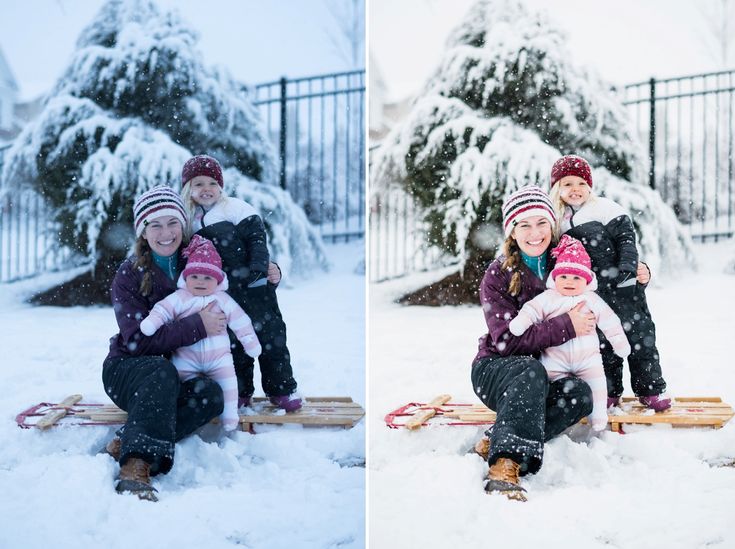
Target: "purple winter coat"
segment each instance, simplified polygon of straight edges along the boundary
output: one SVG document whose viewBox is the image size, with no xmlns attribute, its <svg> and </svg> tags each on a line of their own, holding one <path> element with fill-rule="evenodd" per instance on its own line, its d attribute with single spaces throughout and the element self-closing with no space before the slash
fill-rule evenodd
<svg viewBox="0 0 735 549">
<path fill-rule="evenodd" d="M 108 357 L 153 355 L 168 356 L 179 347 L 190 345 L 206 337 L 206 333 L 201 317 L 197 314 L 177 320 L 162 327 L 153 336 L 144 336 L 140 330 L 140 323 L 149 313 L 155 304 L 176 290 L 176 282 L 167 277 L 157 265 L 152 266 L 153 279 L 151 295 L 143 297 L 139 290 L 144 271 L 134 268 L 135 256 L 124 261 L 119 268 L 112 282 L 111 293 L 113 307 L 120 332 L 110 339 L 110 349 Z"/>
<path fill-rule="evenodd" d="M 521 289 L 518 296 L 511 296 L 508 290 L 513 272 L 501 268 L 506 257 L 500 256 L 489 265 L 480 286 L 480 299 L 489 332 L 480 338 L 478 353 L 475 360 L 489 356 L 536 355 L 545 348 L 560 345 L 576 336 L 570 317 L 566 314 L 546 320 L 530 328 L 520 336 L 514 336 L 509 329 L 509 322 L 516 317 L 522 306 L 545 290 L 545 281 L 540 279 L 522 262 L 520 269 L 521 279 Z"/>
</svg>

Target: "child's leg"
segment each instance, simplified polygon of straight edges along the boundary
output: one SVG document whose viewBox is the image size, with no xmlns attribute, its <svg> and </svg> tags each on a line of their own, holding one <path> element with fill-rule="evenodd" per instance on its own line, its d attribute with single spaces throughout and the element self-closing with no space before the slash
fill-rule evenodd
<svg viewBox="0 0 735 549">
<path fill-rule="evenodd" d="M 229 431 L 236 428 L 239 421 L 237 399 L 238 401 L 238 383 L 234 367 L 232 361 L 232 355 L 228 353 L 219 359 L 207 370 L 206 375 L 218 383 L 222 389 L 224 397 L 224 409 L 221 418 L 224 428 Z"/>
<path fill-rule="evenodd" d="M 597 333 L 600 343 L 600 350 L 602 362 L 606 379 L 607 395 L 614 398 L 621 396 L 624 390 L 623 383 L 623 369 L 624 359 L 616 355 L 613 350 L 611 345 L 601 331 L 597 328 Z"/>
<path fill-rule="evenodd" d="M 187 358 L 183 358 L 179 355 L 175 354 L 171 357 L 171 361 L 175 366 L 179 376 L 179 378 L 182 383 L 192 379 L 202 374 L 202 369 L 200 364 L 197 364 Z"/>
<path fill-rule="evenodd" d="M 287 347 L 286 336 L 286 327 L 277 303 L 275 287 L 271 283 L 264 286 L 248 289 L 243 308 L 250 317 L 262 347 L 262 353 L 258 359 L 260 366 L 264 392 L 269 396 L 289 395 L 295 392 L 297 385 L 292 373 L 289 351 Z"/>
<path fill-rule="evenodd" d="M 632 388 L 636 396 L 645 396 L 658 395 L 664 392 L 666 388 L 666 384 L 662 374 L 656 342 L 655 326 L 646 302 L 644 288 L 638 285 L 634 299 L 621 305 L 623 314 L 619 315 L 624 325 L 627 321 L 630 325 L 630 331 L 625 330 L 632 350 L 627 360 L 630 368 Z"/>
<path fill-rule="evenodd" d="M 242 345 L 239 340 L 235 337 L 231 330 L 228 329 L 228 334 L 230 338 L 230 348 L 232 352 L 233 362 L 238 384 L 238 395 L 241 397 L 251 397 L 254 393 L 254 359 L 246 354 Z"/>
<path fill-rule="evenodd" d="M 589 358 L 579 365 L 574 374 L 589 385 L 592 392 L 593 407 L 589 419 L 593 428 L 598 431 L 602 430 L 606 427 L 608 418 L 607 411 L 607 382 L 600 355 L 596 354 Z"/>
</svg>

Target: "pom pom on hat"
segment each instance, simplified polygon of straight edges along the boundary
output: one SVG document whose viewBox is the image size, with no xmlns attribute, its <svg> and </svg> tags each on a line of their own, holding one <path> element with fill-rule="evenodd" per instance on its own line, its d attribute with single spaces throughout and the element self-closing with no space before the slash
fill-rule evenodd
<svg viewBox="0 0 735 549">
<path fill-rule="evenodd" d="M 168 216 L 172 216 L 176 218 L 185 226 L 187 217 L 183 203 L 178 194 L 170 187 L 162 185 L 153 188 L 145 192 L 135 201 L 133 209 L 134 225 L 136 237 L 140 237 L 148 223 L 159 217 Z"/>
<path fill-rule="evenodd" d="M 556 182 L 567 176 L 576 176 L 584 179 L 591 189 L 592 187 L 592 179 L 591 168 L 588 162 L 582 157 L 575 155 L 567 155 L 558 159 L 552 167 L 550 185 L 552 188 Z"/>
<path fill-rule="evenodd" d="M 216 180 L 219 186 L 223 188 L 223 179 L 222 168 L 216 159 L 208 155 L 198 155 L 189 159 L 185 164 L 182 170 L 182 187 L 189 181 L 195 177 L 201 175 L 208 176 Z"/>
<path fill-rule="evenodd" d="M 199 274 L 212 276 L 220 285 L 224 279 L 225 274 L 222 270 L 222 262 L 221 258 L 212 242 L 207 239 L 195 234 L 192 238 L 188 246 L 182 251 L 182 255 L 188 259 L 186 266 L 182 274 L 184 279 L 193 274 Z"/>
<path fill-rule="evenodd" d="M 553 226 L 556 221 L 553 206 L 548 194 L 538 186 L 530 185 L 522 188 L 513 193 L 507 198 L 502 207 L 504 233 L 507 238 L 511 233 L 517 223 L 526 218 L 537 216 L 542 216 L 549 220 Z"/>
<path fill-rule="evenodd" d="M 557 276 L 563 274 L 576 275 L 582 277 L 589 284 L 591 283 L 594 275 L 591 269 L 591 260 L 582 243 L 578 240 L 565 234 L 562 237 L 558 245 L 551 251 L 552 257 L 556 258 L 556 263 L 554 268 L 551 272 L 551 277 L 555 280 Z"/>
</svg>

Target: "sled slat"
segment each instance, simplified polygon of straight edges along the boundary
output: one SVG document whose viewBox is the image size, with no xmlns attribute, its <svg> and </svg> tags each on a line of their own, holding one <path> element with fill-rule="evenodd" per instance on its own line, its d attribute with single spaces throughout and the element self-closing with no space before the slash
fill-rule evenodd
<svg viewBox="0 0 735 549">
<path fill-rule="evenodd" d="M 67 397 L 57 405 L 58 409 L 53 409 L 46 412 L 42 418 L 36 423 L 36 427 L 43 429 L 49 428 L 68 413 L 70 407 L 82 400 L 82 394 L 75 394 Z"/>
<path fill-rule="evenodd" d="M 405 425 L 408 428 L 412 430 L 419 429 L 424 422 L 428 420 L 436 414 L 436 408 L 432 408 L 430 409 L 422 410 L 416 413 Z M 427 405 L 428 406 L 436 407 L 445 404 L 451 400 L 451 396 L 447 394 L 443 394 L 436 397 L 430 401 Z"/>
</svg>

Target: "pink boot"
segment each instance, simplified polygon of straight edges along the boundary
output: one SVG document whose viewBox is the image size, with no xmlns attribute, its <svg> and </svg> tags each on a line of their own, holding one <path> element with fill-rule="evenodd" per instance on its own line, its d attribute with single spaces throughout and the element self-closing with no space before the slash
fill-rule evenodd
<svg viewBox="0 0 735 549">
<path fill-rule="evenodd" d="M 238 399 L 238 408 L 248 407 L 251 405 L 252 401 L 252 395 L 247 395 L 243 396 L 239 396 Z"/>
<path fill-rule="evenodd" d="M 671 407 L 671 402 L 670 398 L 664 397 L 661 395 L 653 395 L 649 396 L 639 397 L 639 401 L 645 406 L 650 409 L 652 409 L 656 412 L 661 412 L 666 410 Z"/>
<path fill-rule="evenodd" d="M 276 396 L 270 397 L 270 402 L 276 406 L 283 409 L 287 412 L 292 412 L 297 410 L 302 407 L 302 403 L 301 399 L 292 395 L 283 395 L 281 396 Z"/>
<path fill-rule="evenodd" d="M 620 398 L 618 397 L 608 397 L 607 400 L 607 407 L 608 409 L 612 407 L 619 406 L 620 404 Z"/>
</svg>

